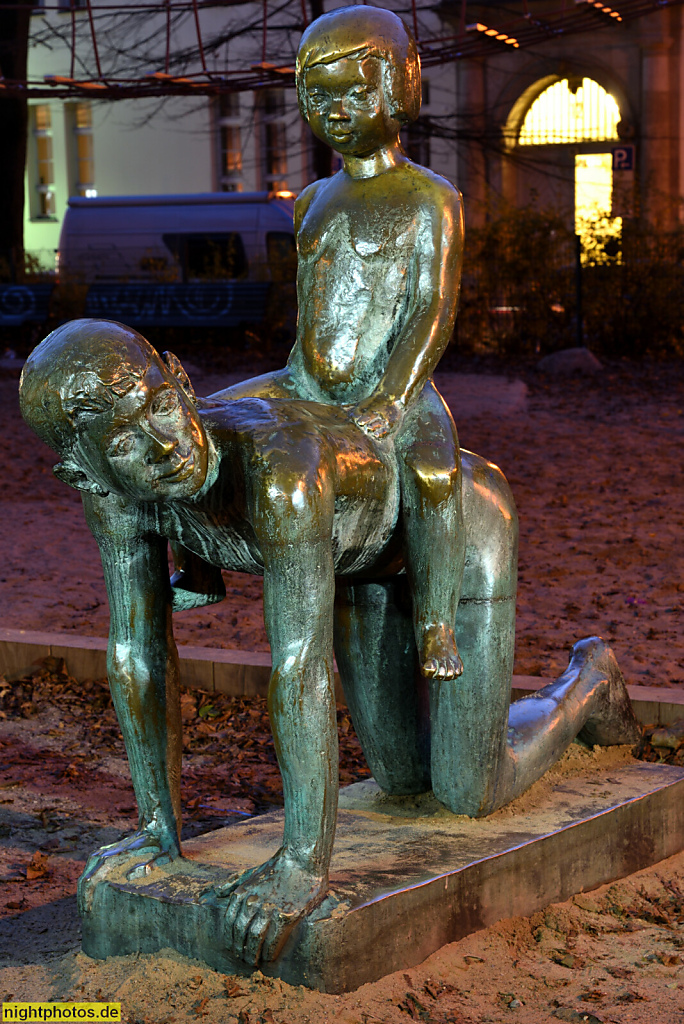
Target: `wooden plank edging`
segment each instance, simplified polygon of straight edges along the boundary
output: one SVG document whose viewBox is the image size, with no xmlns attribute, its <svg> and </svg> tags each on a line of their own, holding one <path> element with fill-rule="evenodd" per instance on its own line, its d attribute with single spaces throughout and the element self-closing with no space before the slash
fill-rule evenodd
<svg viewBox="0 0 684 1024">
<path fill-rule="evenodd" d="M 269 652 L 264 652 L 178 645 L 182 682 L 186 687 L 233 696 L 266 695 L 270 673 L 271 660 Z M 0 628 L 0 674 L 8 674 L 23 670 L 41 658 L 51 656 L 64 658 L 70 673 L 77 679 L 100 678 L 106 675 L 107 638 L 82 636 L 67 632 L 55 633 Z M 684 690 L 662 687 L 627 686 L 637 717 L 644 724 L 667 725 L 684 718 Z M 531 676 L 513 676 L 513 699 L 534 692 L 550 682 L 550 678 Z M 337 672 L 335 678 L 337 699 L 343 702 L 343 696 Z"/>
</svg>

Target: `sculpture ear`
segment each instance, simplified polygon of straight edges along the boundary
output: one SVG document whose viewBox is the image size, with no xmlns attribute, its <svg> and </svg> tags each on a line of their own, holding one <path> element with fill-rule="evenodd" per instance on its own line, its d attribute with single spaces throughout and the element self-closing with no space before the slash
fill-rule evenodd
<svg viewBox="0 0 684 1024">
<path fill-rule="evenodd" d="M 93 481 L 82 471 L 71 465 L 63 463 L 59 463 L 53 467 L 53 472 L 58 479 L 72 487 L 79 490 L 92 493 L 105 498 L 109 492 Z"/>
<path fill-rule="evenodd" d="M 176 378 L 187 395 L 194 404 L 196 401 L 196 395 L 189 377 L 177 356 L 169 351 L 165 351 L 162 356 L 163 361 L 171 373 Z"/>
</svg>

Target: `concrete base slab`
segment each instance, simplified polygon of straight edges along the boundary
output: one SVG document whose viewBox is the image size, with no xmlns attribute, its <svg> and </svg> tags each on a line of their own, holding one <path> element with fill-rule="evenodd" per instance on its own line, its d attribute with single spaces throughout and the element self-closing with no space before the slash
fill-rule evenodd
<svg viewBox="0 0 684 1024">
<path fill-rule="evenodd" d="M 449 813 L 432 796 L 389 798 L 371 780 L 342 790 L 329 894 L 324 903 L 296 927 L 277 962 L 261 966 L 264 973 L 332 993 L 348 991 L 399 969 L 413 967 L 443 945 L 508 916 L 529 915 L 543 906 L 631 873 L 684 849 L 684 768 L 638 762 L 608 768 L 598 767 L 596 775 L 564 776 L 532 810 L 501 812 L 488 819 L 475 820 Z M 247 973 L 247 969 L 228 952 L 223 934 L 223 905 L 213 897 L 199 899 L 209 886 L 223 883 L 233 873 L 261 862 L 276 851 L 282 838 L 283 813 L 274 813 L 195 838 L 184 846 L 185 858 L 134 883 L 115 871 L 95 889 L 92 908 L 83 918 L 83 949 L 92 957 L 153 951 L 169 946 L 227 973 Z"/>
</svg>

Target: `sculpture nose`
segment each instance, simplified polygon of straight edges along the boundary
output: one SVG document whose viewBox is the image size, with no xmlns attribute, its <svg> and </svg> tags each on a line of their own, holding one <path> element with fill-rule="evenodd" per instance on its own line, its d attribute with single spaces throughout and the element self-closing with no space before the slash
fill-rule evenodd
<svg viewBox="0 0 684 1024">
<path fill-rule="evenodd" d="M 345 107 L 342 99 L 334 99 L 331 104 L 330 110 L 327 119 L 336 121 L 343 120 L 349 120 L 349 115 Z"/>
<path fill-rule="evenodd" d="M 148 461 L 157 461 L 169 455 L 178 446 L 178 440 L 163 433 L 157 430 L 148 423 L 145 428 L 145 431 L 154 442 L 154 448 L 149 452 Z"/>
</svg>

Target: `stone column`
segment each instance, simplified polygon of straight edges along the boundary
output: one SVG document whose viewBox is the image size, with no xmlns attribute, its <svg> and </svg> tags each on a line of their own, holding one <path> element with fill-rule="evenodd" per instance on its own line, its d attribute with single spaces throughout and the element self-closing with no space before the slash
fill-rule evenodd
<svg viewBox="0 0 684 1024">
<path fill-rule="evenodd" d="M 675 200 L 680 190 L 679 165 L 680 161 L 678 71 L 678 56 L 681 48 L 679 37 L 681 20 L 679 11 L 664 10 L 644 18 L 644 30 L 642 34 L 642 107 L 639 162 L 644 213 L 650 218 L 657 219 L 666 227 L 672 225 L 677 217 Z"/>
</svg>

